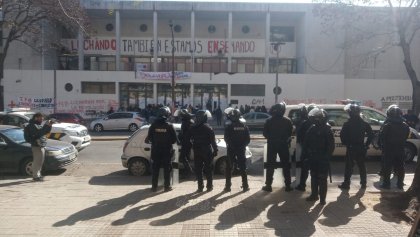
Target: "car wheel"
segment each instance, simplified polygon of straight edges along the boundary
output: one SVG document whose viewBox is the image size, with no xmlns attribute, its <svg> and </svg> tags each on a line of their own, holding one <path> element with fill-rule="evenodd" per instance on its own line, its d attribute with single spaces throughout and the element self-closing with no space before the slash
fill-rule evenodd
<svg viewBox="0 0 420 237">
<path fill-rule="evenodd" d="M 137 125 L 133 123 L 134 124 L 130 124 L 128 128 L 129 131 L 134 132 L 137 130 L 138 130 L 138 126 Z"/>
<path fill-rule="evenodd" d="M 102 132 L 103 130 L 103 126 L 100 124 L 96 124 L 94 127 L 94 131 L 97 132 Z"/>
<path fill-rule="evenodd" d="M 148 168 L 148 162 L 145 160 L 141 158 L 134 158 L 129 161 L 128 168 L 129 174 L 135 176 L 143 176 L 147 174 L 149 169 Z"/>
<path fill-rule="evenodd" d="M 405 161 L 405 162 L 409 162 L 413 161 L 414 157 L 417 155 L 417 151 L 415 147 L 411 144 L 410 143 L 406 143 L 404 147 Z"/>
<path fill-rule="evenodd" d="M 215 170 L 217 174 L 225 174 L 227 163 L 226 165 L 227 159 L 226 161 L 227 157 L 222 157 L 217 160 Z"/>
<path fill-rule="evenodd" d="M 33 172 L 32 170 L 33 160 L 32 158 L 28 158 L 24 160 L 21 164 L 20 169 L 20 173 L 25 176 L 32 176 Z"/>
</svg>

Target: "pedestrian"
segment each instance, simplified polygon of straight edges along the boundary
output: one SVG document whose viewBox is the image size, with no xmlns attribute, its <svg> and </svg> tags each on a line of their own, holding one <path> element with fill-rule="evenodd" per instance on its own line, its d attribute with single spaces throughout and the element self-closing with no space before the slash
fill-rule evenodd
<svg viewBox="0 0 420 237">
<path fill-rule="evenodd" d="M 192 172 L 192 169 L 189 163 L 191 150 L 192 145 L 190 139 L 189 141 L 186 137 L 193 123 L 192 116 L 186 109 L 182 109 L 180 112 L 181 122 L 181 130 L 179 134 L 178 139 L 180 141 L 181 147 L 180 155 L 179 160 L 183 165 L 187 176 L 190 176 Z"/>
<path fill-rule="evenodd" d="M 295 150 L 296 160 L 300 160 L 301 167 L 300 182 L 296 189 L 304 192 L 306 189 L 306 183 L 309 173 L 309 167 L 305 157 L 302 153 L 302 149 L 304 140 L 305 140 L 305 136 L 308 130 L 312 125 L 311 121 L 308 117 L 308 113 L 316 106 L 313 104 L 307 106 L 304 104 L 300 104 L 297 112 L 296 129 L 296 152 Z"/>
<path fill-rule="evenodd" d="M 267 110 L 265 106 L 263 105 L 261 109 L 261 112 L 266 113 L 267 113 Z"/>
<path fill-rule="evenodd" d="M 293 127 L 292 123 L 290 119 L 284 116 L 286 108 L 286 104 L 283 102 L 273 105 L 270 110 L 271 118 L 267 119 L 264 125 L 263 135 L 267 140 L 267 163 L 269 167 L 267 168 L 265 185 L 262 189 L 265 191 L 270 192 L 272 191 L 272 184 L 273 180 L 274 168 L 278 154 L 280 158 L 280 162 L 283 170 L 283 174 L 286 188 L 285 187 L 285 191 L 289 192 L 293 190 L 291 186 L 290 161 L 289 148 Z"/>
<path fill-rule="evenodd" d="M 242 115 L 246 112 L 245 111 L 243 104 L 242 106 L 241 104 L 239 109 Z"/>
<path fill-rule="evenodd" d="M 109 107 L 111 108 L 107 111 L 107 115 L 114 113 L 114 111 L 113 107 Z"/>
<path fill-rule="evenodd" d="M 214 156 L 217 156 L 218 149 L 216 144 L 216 140 L 214 132 L 207 122 L 207 111 L 203 110 L 199 110 L 195 115 L 196 119 L 194 124 L 190 130 L 188 134 L 187 139 L 191 140 L 194 153 L 194 160 L 195 172 L 198 183 L 198 188 L 197 192 L 202 192 L 204 188 L 203 179 L 203 171 L 204 171 L 207 181 L 206 187 L 208 192 L 213 190 L 213 179 L 212 175 L 213 171 L 212 165 Z"/>
<path fill-rule="evenodd" d="M 152 176 L 152 186 L 151 191 L 156 193 L 158 184 L 159 170 L 162 167 L 164 170 L 164 191 L 167 192 L 172 190 L 170 183 L 171 161 L 174 151 L 172 146 L 177 140 L 176 133 L 174 129 L 172 124 L 168 123 L 167 120 L 171 113 L 169 107 L 160 107 L 157 112 L 157 117 L 150 127 L 149 126 L 148 135 L 146 139 L 147 142 L 151 143 Z"/>
<path fill-rule="evenodd" d="M 215 111 L 215 114 L 217 122 L 217 125 L 220 126 L 222 125 L 222 121 L 223 113 L 219 105 Z"/>
<path fill-rule="evenodd" d="M 405 142 L 408 137 L 410 132 L 409 127 L 403 120 L 402 116 L 402 112 L 400 108 L 396 105 L 392 105 L 388 107 L 386 112 L 387 116 L 387 123 L 383 127 L 380 133 L 380 139 L 383 146 L 383 182 L 380 188 L 386 189 L 390 189 L 390 176 L 393 167 L 398 180 L 397 181 L 397 189 L 403 189 L 405 172 L 404 167 L 404 157 L 405 159 L 404 148 Z"/>
<path fill-rule="evenodd" d="M 334 150 L 334 136 L 330 126 L 327 123 L 327 115 L 325 111 L 318 108 L 314 108 L 308 113 L 309 118 L 313 124 L 309 129 L 305 137 L 303 145 L 303 153 L 309 166 L 311 177 L 311 195 L 305 201 L 316 201 L 320 199 L 320 204 L 325 206 L 328 185 L 327 181 L 330 168 L 329 160 Z"/>
<path fill-rule="evenodd" d="M 31 144 L 32 153 L 33 157 L 32 172 L 34 181 L 43 181 L 43 177 L 41 172 L 45 158 L 45 148 L 47 141 L 46 135 L 52 130 L 53 120 L 49 120 L 43 125 L 44 116 L 40 113 L 35 113 L 24 130 L 25 140 Z"/>
<path fill-rule="evenodd" d="M 349 104 L 344 107 L 344 109 L 349 115 L 348 121 L 344 123 L 341 131 L 340 136 L 342 144 L 346 146 L 346 161 L 345 166 L 344 181 L 337 187 L 348 190 L 350 187 L 350 181 L 353 171 L 354 163 L 356 163 L 358 167 L 360 175 L 360 184 L 362 189 L 366 189 L 366 180 L 367 178 L 365 160 L 367 151 L 373 139 L 373 132 L 371 126 L 360 117 L 360 107 L 356 104 Z M 365 142 L 365 137 L 367 138 Z"/>
<path fill-rule="evenodd" d="M 407 124 L 408 125 L 413 128 L 416 129 L 417 125 L 419 121 L 418 117 L 414 114 L 412 110 L 408 110 L 407 113 L 402 117 L 406 120 L 405 121 Z"/>
<path fill-rule="evenodd" d="M 224 139 L 227 145 L 227 153 L 228 159 L 227 159 L 225 175 L 226 181 L 224 191 L 229 193 L 231 190 L 231 180 L 233 163 L 235 163 L 235 159 L 238 166 L 242 180 L 242 188 L 244 192 L 248 191 L 249 189 L 246 170 L 246 158 L 245 154 L 246 150 L 246 146 L 250 143 L 250 135 L 248 127 L 244 123 L 244 121 L 241 121 L 241 113 L 239 109 L 234 109 L 229 113 L 228 117 L 231 122 L 225 129 L 224 134 Z"/>
</svg>

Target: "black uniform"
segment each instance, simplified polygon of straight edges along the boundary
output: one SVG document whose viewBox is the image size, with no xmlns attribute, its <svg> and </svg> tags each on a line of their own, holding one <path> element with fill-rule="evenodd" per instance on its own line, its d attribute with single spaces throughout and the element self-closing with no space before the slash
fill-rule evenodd
<svg viewBox="0 0 420 237">
<path fill-rule="evenodd" d="M 250 142 L 250 135 L 248 127 L 240 121 L 236 121 L 229 124 L 225 129 L 224 135 L 224 139 L 227 145 L 227 154 L 228 156 L 226 169 L 225 174 L 226 179 L 226 183 L 225 187 L 229 189 L 231 185 L 232 165 L 236 159 L 240 172 L 242 179 L 242 184 L 244 189 L 248 188 L 247 176 L 246 169 L 246 157 L 245 155 L 246 147 Z"/>
<path fill-rule="evenodd" d="M 397 185 L 399 188 L 403 188 L 403 183 L 405 174 L 404 165 L 404 145 L 409 135 L 410 131 L 408 125 L 401 120 L 389 120 L 383 127 L 380 134 L 380 139 L 383 145 L 383 150 L 384 154 L 383 159 L 383 185 L 386 189 L 390 187 L 390 177 L 393 166 L 398 178 Z"/>
<path fill-rule="evenodd" d="M 308 118 L 301 123 L 297 126 L 296 133 L 296 142 L 302 146 L 303 147 L 305 136 L 307 132 L 312 125 L 312 123 Z M 309 175 L 309 167 L 305 161 L 306 159 L 302 151 L 300 159 L 302 165 L 301 166 L 300 185 L 299 183 L 298 188 L 304 190 L 306 186 L 306 182 Z"/>
<path fill-rule="evenodd" d="M 307 159 L 309 166 L 311 174 L 311 198 L 318 198 L 318 194 L 321 200 L 324 204 L 327 192 L 327 181 L 329 169 L 329 159 L 332 154 L 334 150 L 334 136 L 329 125 L 325 124 L 319 125 L 312 125 L 309 129 L 305 137 L 303 148 L 303 153 Z"/>
<path fill-rule="evenodd" d="M 181 131 L 178 137 L 179 140 L 181 144 L 181 148 L 179 160 L 184 166 L 184 168 L 189 175 L 192 171 L 189 161 L 191 150 L 192 145 L 190 139 L 189 141 L 186 137 L 193 123 L 191 119 L 189 118 L 183 118 L 181 124 Z"/>
<path fill-rule="evenodd" d="M 154 123 L 150 126 L 146 140 L 150 141 L 152 145 L 151 153 L 152 165 L 152 188 L 156 188 L 158 184 L 158 179 L 160 166 L 164 168 L 164 184 L 165 188 L 171 187 L 170 186 L 171 159 L 173 154 L 173 150 L 172 146 L 177 140 L 176 133 L 172 125 L 165 120 L 161 119 L 156 119 Z"/>
<path fill-rule="evenodd" d="M 188 134 L 188 138 L 192 143 L 194 154 L 194 166 L 199 189 L 201 189 L 204 187 L 203 180 L 203 168 L 206 176 L 207 182 L 207 189 L 210 190 L 213 188 L 212 170 L 212 166 L 214 154 L 218 151 L 214 132 L 210 126 L 206 122 L 201 124 L 192 126 Z"/>
<path fill-rule="evenodd" d="M 346 156 L 346 163 L 345 168 L 344 181 L 342 185 L 343 188 L 349 188 L 350 182 L 351 177 L 353 172 L 354 163 L 355 161 L 359 169 L 360 175 L 360 183 L 364 188 L 366 185 L 366 173 L 365 158 L 367 150 L 373 139 L 373 134 L 371 126 L 360 117 L 352 117 L 346 122 L 345 122 L 340 133 L 341 143 L 347 147 Z M 367 138 L 365 143 L 365 137 Z"/>
<path fill-rule="evenodd" d="M 290 168 L 289 145 L 293 128 L 291 120 L 286 117 L 282 117 L 274 116 L 266 120 L 264 127 L 263 134 L 267 141 L 267 162 L 268 166 L 266 176 L 266 180 L 265 185 L 271 187 L 273 180 L 274 168 L 272 168 L 276 160 L 278 153 L 283 169 L 283 174 L 285 181 L 286 188 L 290 188 L 291 180 Z"/>
</svg>

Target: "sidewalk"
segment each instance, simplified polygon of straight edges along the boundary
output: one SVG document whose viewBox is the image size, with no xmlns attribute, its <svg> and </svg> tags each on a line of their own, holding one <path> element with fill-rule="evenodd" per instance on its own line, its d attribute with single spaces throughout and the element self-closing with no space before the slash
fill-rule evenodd
<svg viewBox="0 0 420 237">
<path fill-rule="evenodd" d="M 283 189 L 275 188 L 272 193 L 266 193 L 259 190 L 263 184 L 261 176 L 250 177 L 250 192 L 242 193 L 240 189 L 240 177 L 234 177 L 232 192 L 223 194 L 224 178 L 216 176 L 214 191 L 195 194 L 196 182 L 187 181 L 175 186 L 172 192 L 165 193 L 161 190 L 157 193 L 150 193 L 150 177 L 106 176 L 89 177 L 85 176 L 60 176 L 47 176 L 45 182 L 35 184 L 29 179 L 10 179 L 0 180 L 0 236 L 183 236 L 361 236 L 407 236 L 411 226 L 381 214 L 379 201 L 382 195 L 372 184 L 378 181 L 376 174 L 369 176 L 368 188 L 365 193 L 360 191 L 356 176 L 349 193 L 341 192 L 337 187 L 337 182 L 330 184 L 326 206 L 321 206 L 316 203 L 308 203 L 304 199 L 309 194 L 296 191 L 287 194 Z M 411 183 L 413 175 L 407 175 L 407 184 Z M 396 191 L 387 191 L 391 194 Z"/>
</svg>

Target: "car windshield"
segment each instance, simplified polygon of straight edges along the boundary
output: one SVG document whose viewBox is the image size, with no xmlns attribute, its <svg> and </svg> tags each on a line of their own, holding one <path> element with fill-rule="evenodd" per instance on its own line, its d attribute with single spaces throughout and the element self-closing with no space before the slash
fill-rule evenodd
<svg viewBox="0 0 420 237">
<path fill-rule="evenodd" d="M 9 129 L 2 132 L 5 136 L 16 143 L 23 143 L 25 142 L 23 129 L 17 128 L 13 129 Z"/>
<path fill-rule="evenodd" d="M 377 112 L 372 110 L 367 109 L 363 109 L 361 113 L 362 118 L 367 122 L 372 125 L 379 125 L 383 124 L 386 118 L 385 116 L 380 113 Z"/>
<path fill-rule="evenodd" d="M 33 112 L 30 112 L 23 114 L 30 119 L 32 119 L 35 113 Z"/>
</svg>

